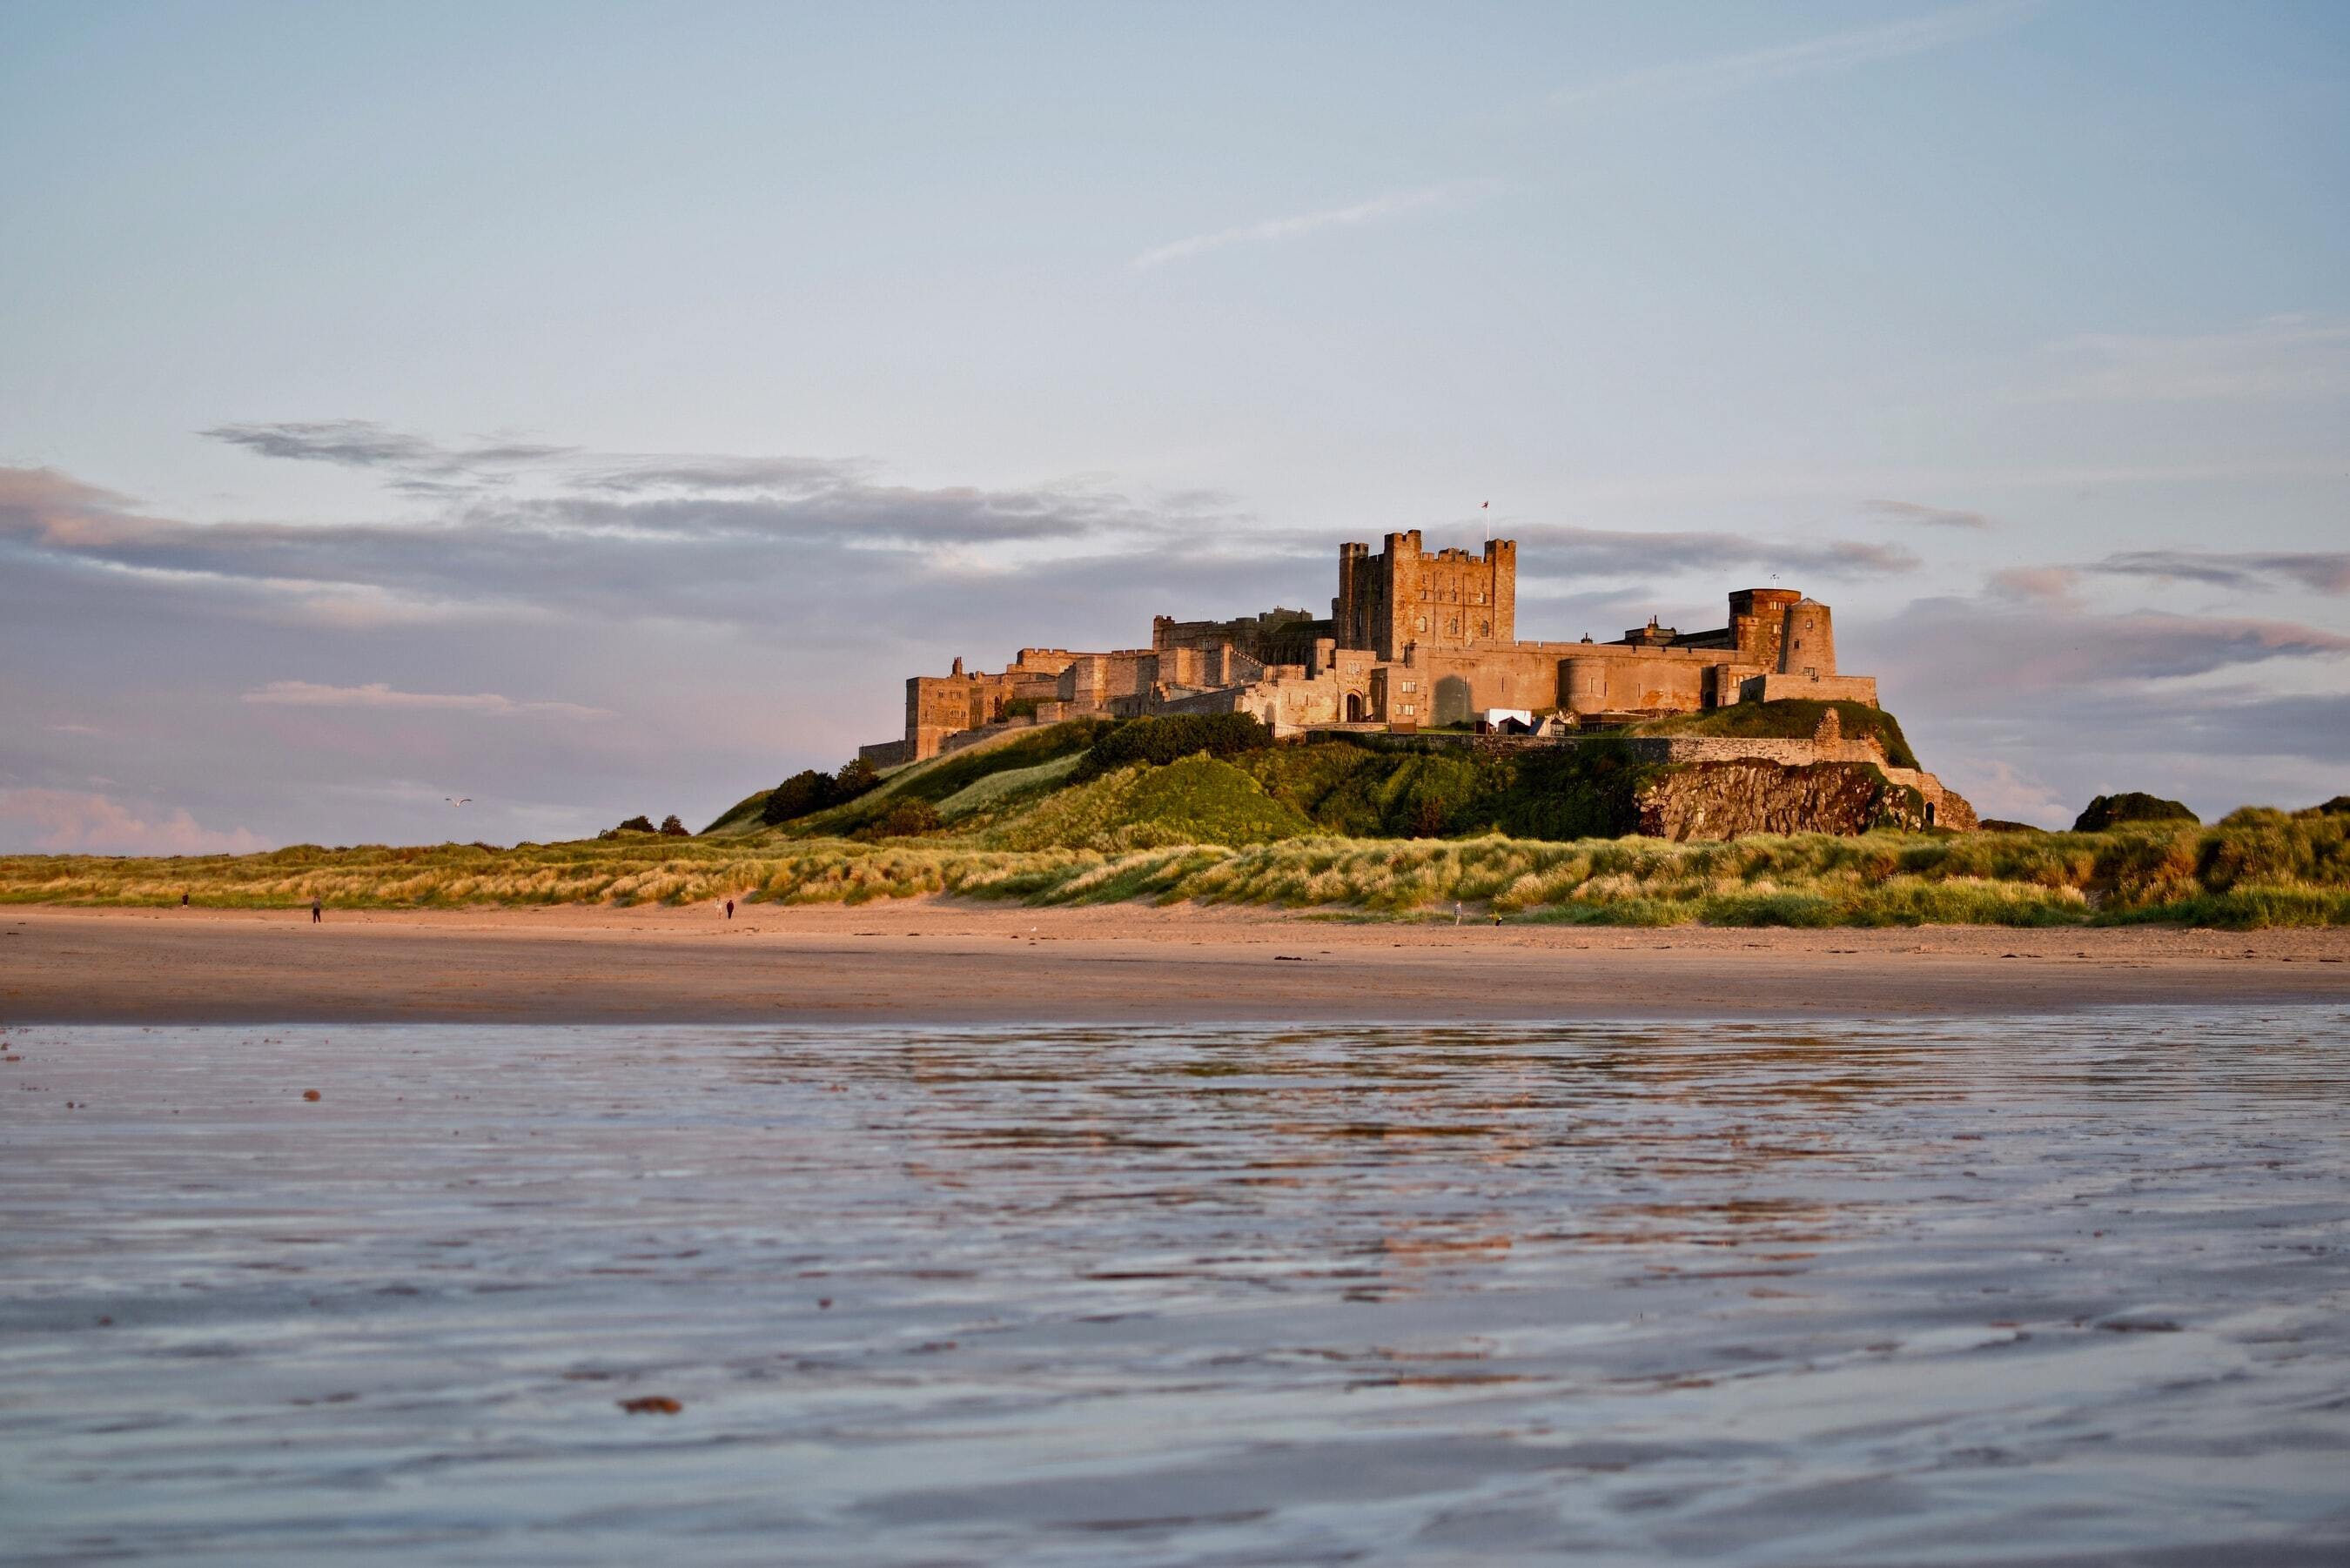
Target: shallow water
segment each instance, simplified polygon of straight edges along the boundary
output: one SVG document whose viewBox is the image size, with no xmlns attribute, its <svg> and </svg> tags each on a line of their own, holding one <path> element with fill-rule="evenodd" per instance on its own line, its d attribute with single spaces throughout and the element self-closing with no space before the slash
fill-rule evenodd
<svg viewBox="0 0 2350 1568">
<path fill-rule="evenodd" d="M 957 1030 L 380 1028 L 10 1031 L 0 1072 L 0 1555 L 17 1560 L 1175 1563 L 1503 1560 L 1572 1551 L 1589 1563 L 1856 1563 L 2075 1560 L 2342 1563 L 2350 1535 L 2350 1014 L 2311 1009 L 1869 1025 Z M 624 1414 L 619 1400 L 677 1399 L 680 1414 Z"/>
</svg>

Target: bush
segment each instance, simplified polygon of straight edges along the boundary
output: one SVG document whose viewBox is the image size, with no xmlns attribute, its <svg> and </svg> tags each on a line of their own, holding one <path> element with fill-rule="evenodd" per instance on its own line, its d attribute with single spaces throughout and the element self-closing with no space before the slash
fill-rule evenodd
<svg viewBox="0 0 2350 1568">
<path fill-rule="evenodd" d="M 648 816 L 641 815 L 626 819 L 599 836 L 613 837 L 624 833 L 634 832 L 650 834 L 656 831 Z"/>
<path fill-rule="evenodd" d="M 941 826 L 939 813 L 931 804 L 921 799 L 893 799 L 886 810 L 874 821 L 852 835 L 855 839 L 869 842 L 884 838 L 917 836 L 936 831 Z"/>
<path fill-rule="evenodd" d="M 814 770 L 805 770 L 785 779 L 770 794 L 759 815 L 763 825 L 774 826 L 813 814 L 835 804 L 835 782 L 832 775 Z"/>
<path fill-rule="evenodd" d="M 1201 753 L 1212 757 L 1230 757 L 1268 747 L 1274 741 L 1270 731 L 1252 714 L 1230 713 L 1185 715 L 1131 720 L 1095 738 L 1076 774 L 1080 783 L 1138 763 L 1164 765 Z"/>
<path fill-rule="evenodd" d="M 2137 791 L 2095 797 L 2073 826 L 2074 832 L 2100 832 L 2125 823 L 2182 821 L 2189 824 L 2199 824 L 2199 818 L 2183 804 Z"/>
<path fill-rule="evenodd" d="M 787 778 L 770 794 L 759 815 L 762 825 L 772 826 L 795 820 L 850 801 L 871 792 L 881 781 L 878 769 L 861 755 L 846 763 L 834 774 L 806 769 Z"/>
<path fill-rule="evenodd" d="M 2002 819 L 1980 819 L 1979 826 L 1981 831 L 1990 832 L 2039 834 L 2047 831 L 2033 825 Z"/>
<path fill-rule="evenodd" d="M 834 778 L 833 804 L 837 804 L 855 799 L 875 788 L 880 782 L 879 771 L 868 760 L 859 754 L 843 765 Z"/>
<path fill-rule="evenodd" d="M 671 814 L 664 818 L 659 830 L 661 835 L 668 836 L 684 837 L 691 836 L 678 815 Z"/>
</svg>

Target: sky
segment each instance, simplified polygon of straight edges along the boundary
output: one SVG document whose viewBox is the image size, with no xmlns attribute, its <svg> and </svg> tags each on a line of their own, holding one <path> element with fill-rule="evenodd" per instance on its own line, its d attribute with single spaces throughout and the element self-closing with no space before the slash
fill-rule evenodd
<svg viewBox="0 0 2350 1568">
<path fill-rule="evenodd" d="M 1843 669 L 1873 675 L 1926 763 L 1987 815 L 2064 826 L 2093 794 L 2142 788 L 2214 815 L 2246 803 L 2303 806 L 2350 788 L 2350 13 L 2321 3 L 1450 5 L 136 5 L 16 0 L 0 18 L 0 849 L 191 854 L 283 845 L 577 837 L 640 812 L 701 826 L 748 793 L 900 732 L 907 675 L 1003 665 L 1019 646 L 1147 646 L 1150 619 L 1328 607 L 1338 544 L 1418 527 L 1430 545 L 1520 540 L 1520 636 L 1608 639 L 1655 616 L 1690 631 L 1721 625 L 1728 591 L 1777 581 L 1834 605 Z"/>
</svg>

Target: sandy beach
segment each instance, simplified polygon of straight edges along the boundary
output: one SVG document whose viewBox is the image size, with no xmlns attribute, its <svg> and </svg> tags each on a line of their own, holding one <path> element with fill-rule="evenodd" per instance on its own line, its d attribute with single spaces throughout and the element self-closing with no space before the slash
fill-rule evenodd
<svg viewBox="0 0 2350 1568">
<path fill-rule="evenodd" d="M 2230 932 L 2145 929 L 2026 930 L 1984 928 L 1816 931 L 1359 923 L 1259 909 L 1034 909 L 926 900 L 860 906 L 743 907 L 731 923 L 714 907 L 330 913 L 315 928 L 305 912 L 16 908 L 0 912 L 0 1023 L 536 1022 L 901 1022 L 1331 1021 L 1755 1016 L 1857 1017 L 2055 1011 L 2119 1004 L 2211 1005 L 2350 1001 L 2350 931 L 2333 929 Z"/>
</svg>

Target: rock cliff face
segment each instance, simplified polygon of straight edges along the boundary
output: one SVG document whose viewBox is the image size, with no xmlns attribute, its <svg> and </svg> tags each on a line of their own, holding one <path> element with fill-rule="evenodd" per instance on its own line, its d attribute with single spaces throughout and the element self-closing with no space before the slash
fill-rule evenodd
<svg viewBox="0 0 2350 1568">
<path fill-rule="evenodd" d="M 1925 799 L 1916 789 L 1888 781 L 1879 768 L 1865 763 L 1833 761 L 1792 765 L 1765 760 L 1723 760 L 1678 764 L 1641 787 L 1635 797 L 1640 835 L 1675 839 L 1726 839 L 1751 833 L 1825 833 L 1856 835 L 1877 826 L 1927 827 Z M 1945 794 L 1935 826 L 1972 827 L 1973 813 L 1959 796 Z"/>
</svg>

